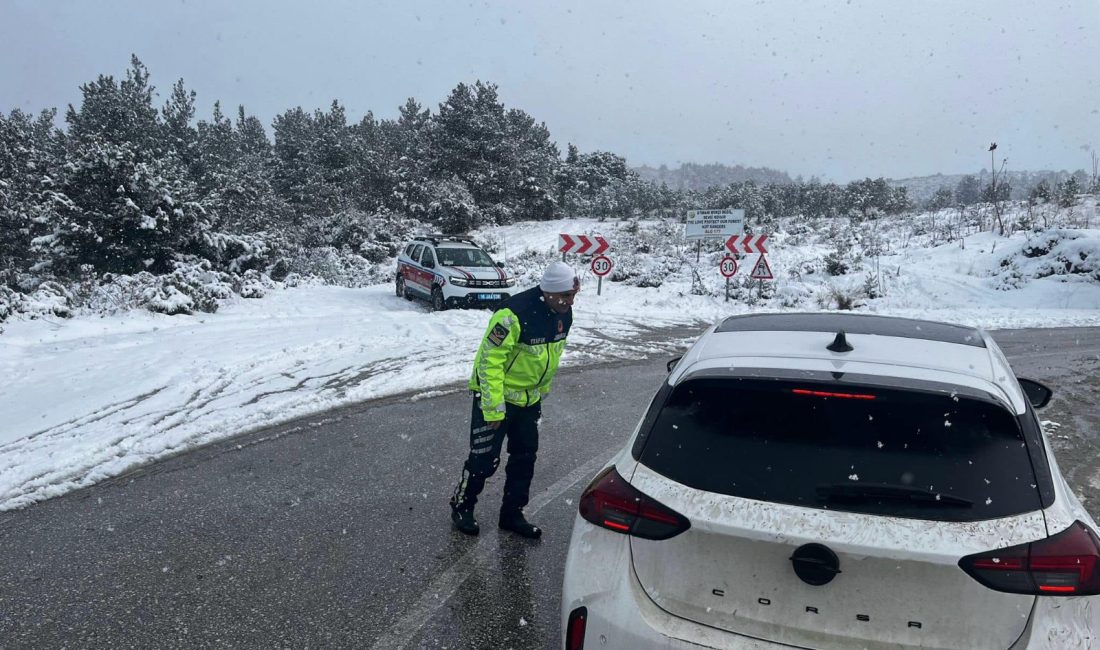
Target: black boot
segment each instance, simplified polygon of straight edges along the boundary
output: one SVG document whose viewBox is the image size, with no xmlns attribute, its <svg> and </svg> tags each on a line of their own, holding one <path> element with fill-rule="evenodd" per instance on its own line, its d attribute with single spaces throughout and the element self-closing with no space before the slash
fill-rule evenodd
<svg viewBox="0 0 1100 650">
<path fill-rule="evenodd" d="M 526 520 L 522 511 L 509 513 L 501 513 L 499 521 L 499 527 L 504 530 L 508 530 L 530 539 L 537 539 L 541 537 L 542 531 L 539 527 L 533 525 Z"/>
<path fill-rule="evenodd" d="M 452 506 L 452 520 L 455 528 L 460 531 L 468 535 L 479 535 L 479 526 L 476 520 L 472 509 L 458 508 Z"/>
</svg>

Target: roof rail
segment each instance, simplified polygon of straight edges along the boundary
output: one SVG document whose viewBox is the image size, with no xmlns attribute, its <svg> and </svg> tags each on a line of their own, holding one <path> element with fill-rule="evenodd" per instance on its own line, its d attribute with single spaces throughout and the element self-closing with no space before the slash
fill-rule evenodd
<svg viewBox="0 0 1100 650">
<path fill-rule="evenodd" d="M 465 243 L 469 244 L 473 246 L 479 246 L 467 235 L 449 235 L 438 233 L 431 233 L 427 234 L 419 235 L 413 237 L 414 240 L 430 241 L 434 245 L 438 245 L 440 241 L 451 241 Z"/>
</svg>

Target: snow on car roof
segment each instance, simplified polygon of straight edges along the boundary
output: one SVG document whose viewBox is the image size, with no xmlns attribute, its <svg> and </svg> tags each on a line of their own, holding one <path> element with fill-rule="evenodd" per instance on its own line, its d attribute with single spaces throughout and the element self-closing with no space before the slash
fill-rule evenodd
<svg viewBox="0 0 1100 650">
<path fill-rule="evenodd" d="M 939 322 L 915 319 L 863 314 L 814 313 L 742 314 L 727 318 L 717 328 L 716 332 L 745 331 L 779 331 L 844 332 L 922 339 L 985 347 L 984 339 L 976 328 Z"/>
<path fill-rule="evenodd" d="M 825 370 L 889 377 L 917 379 L 975 387 L 999 395 L 1019 413 L 1025 411 L 1024 398 L 1001 352 L 994 342 L 981 330 L 931 321 L 853 314 L 760 314 L 729 318 L 705 332 L 668 377 L 674 385 L 686 374 L 723 367 Z M 827 349 L 842 329 L 852 351 L 836 352 Z"/>
</svg>

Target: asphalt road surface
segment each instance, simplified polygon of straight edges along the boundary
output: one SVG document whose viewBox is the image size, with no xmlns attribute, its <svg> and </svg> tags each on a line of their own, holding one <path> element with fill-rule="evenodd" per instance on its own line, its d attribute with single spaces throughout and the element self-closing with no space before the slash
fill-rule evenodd
<svg viewBox="0 0 1100 650">
<path fill-rule="evenodd" d="M 417 401 L 405 396 L 339 410 L 197 450 L 78 492 L 0 516 L 0 647 L 145 648 L 155 647 L 558 648 L 561 574 L 578 496 L 596 470 L 624 442 L 665 373 L 665 357 L 642 362 L 563 370 L 545 407 L 529 518 L 545 529 L 542 541 L 529 541 L 495 529 L 503 469 L 491 481 L 478 509 L 483 534 L 475 539 L 451 531 L 447 501 L 467 451 L 469 397 L 464 391 Z M 1047 382 L 1057 395 L 1040 416 L 1061 426 L 1050 426 L 1061 468 L 1095 517 L 1100 509 L 1100 328 L 995 332 L 1018 374 Z"/>
</svg>

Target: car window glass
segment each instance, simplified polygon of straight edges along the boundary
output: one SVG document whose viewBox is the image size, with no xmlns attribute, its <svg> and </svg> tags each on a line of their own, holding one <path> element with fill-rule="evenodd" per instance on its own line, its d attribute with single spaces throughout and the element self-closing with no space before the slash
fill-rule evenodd
<svg viewBox="0 0 1100 650">
<path fill-rule="evenodd" d="M 442 247 L 437 250 L 440 257 L 440 264 L 448 266 L 487 267 L 494 266 L 494 263 L 490 256 L 481 249 L 469 248 L 454 248 Z"/>
<path fill-rule="evenodd" d="M 434 264 L 434 256 L 430 247 L 424 247 L 424 249 L 421 258 L 421 265 L 426 266 L 430 264 Z"/>
<path fill-rule="evenodd" d="M 423 247 L 419 244 L 413 245 L 412 251 L 409 255 L 410 259 L 411 259 L 415 262 L 419 262 L 420 254 Z"/>
<path fill-rule="evenodd" d="M 716 493 L 808 507 L 947 521 L 978 521 L 1038 510 L 1041 506 L 1028 453 L 1016 418 L 1001 406 L 956 395 L 877 388 L 844 388 L 844 394 L 858 394 L 860 398 L 822 396 L 835 389 L 822 384 L 731 378 L 691 379 L 675 389 L 657 416 L 639 460 L 645 465 L 689 487 Z M 878 486 L 929 491 L 931 499 L 896 498 L 835 501 L 822 498 L 821 486 Z M 959 507 L 958 500 L 970 500 L 972 507 Z"/>
</svg>

